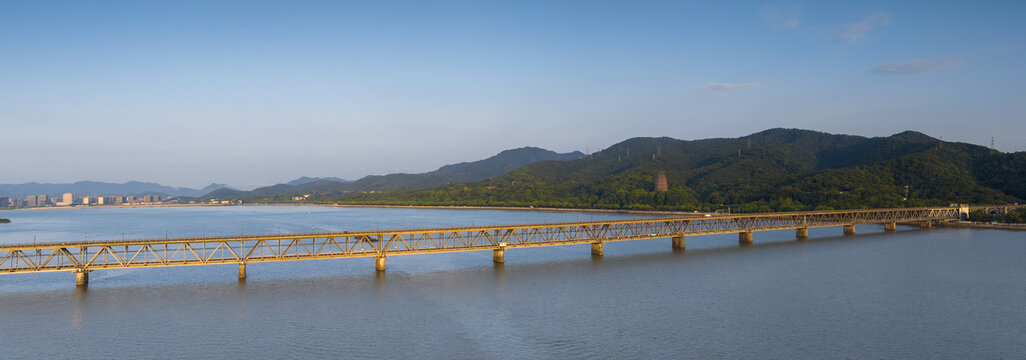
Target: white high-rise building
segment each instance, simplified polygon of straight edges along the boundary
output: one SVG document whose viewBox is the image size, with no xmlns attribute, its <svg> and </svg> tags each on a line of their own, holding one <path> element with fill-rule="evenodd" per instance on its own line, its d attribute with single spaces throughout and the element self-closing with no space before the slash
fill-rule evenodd
<svg viewBox="0 0 1026 360">
<path fill-rule="evenodd" d="M 75 197 L 73 193 L 65 193 L 62 195 L 62 199 L 58 203 L 59 206 L 69 206 L 74 204 L 74 201 Z"/>
</svg>

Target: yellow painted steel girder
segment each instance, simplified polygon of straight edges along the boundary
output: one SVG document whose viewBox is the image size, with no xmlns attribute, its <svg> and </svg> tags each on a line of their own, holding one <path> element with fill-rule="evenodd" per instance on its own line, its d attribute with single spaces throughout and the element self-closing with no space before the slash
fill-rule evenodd
<svg viewBox="0 0 1026 360">
<path fill-rule="evenodd" d="M 450 252 L 592 243 L 598 241 L 621 241 L 682 235 L 695 235 L 859 224 L 958 219 L 959 208 L 947 207 L 919 208 L 844 210 L 727 215 L 673 217 L 577 222 L 366 231 L 213 237 L 123 240 L 8 245 L 0 246 L 0 273 L 60 271 L 87 271 L 99 269 L 160 267 L 364 257 Z"/>
</svg>

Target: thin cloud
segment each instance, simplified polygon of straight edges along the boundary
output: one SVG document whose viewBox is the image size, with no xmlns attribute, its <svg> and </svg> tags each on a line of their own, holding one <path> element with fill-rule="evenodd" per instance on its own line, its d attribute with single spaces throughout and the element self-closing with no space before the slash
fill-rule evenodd
<svg viewBox="0 0 1026 360">
<path fill-rule="evenodd" d="M 776 28 L 787 29 L 797 28 L 800 24 L 800 8 L 796 5 L 792 5 L 790 6 L 765 6 L 762 12 L 764 20 L 770 25 Z"/>
<path fill-rule="evenodd" d="M 917 74 L 929 73 L 943 70 L 946 66 L 948 62 L 941 60 L 909 60 L 907 61 L 899 61 L 881 65 L 870 69 L 870 71 L 877 74 L 888 75 Z"/>
<path fill-rule="evenodd" d="M 879 12 L 870 15 L 860 22 L 852 24 L 846 26 L 838 37 L 838 40 L 849 43 L 857 41 L 867 36 L 869 31 L 891 25 L 891 15 L 886 13 Z"/>
<path fill-rule="evenodd" d="M 711 82 L 693 87 L 698 90 L 716 93 L 723 93 L 740 90 L 748 88 L 758 88 L 762 86 L 760 83 L 728 83 Z"/>
</svg>

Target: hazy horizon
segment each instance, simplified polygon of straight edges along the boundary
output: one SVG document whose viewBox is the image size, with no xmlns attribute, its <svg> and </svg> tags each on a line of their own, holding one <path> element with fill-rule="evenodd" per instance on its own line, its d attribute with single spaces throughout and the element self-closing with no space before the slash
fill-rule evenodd
<svg viewBox="0 0 1026 360">
<path fill-rule="evenodd" d="M 261 187 L 282 184 L 305 177 L 312 178 L 338 178 L 337 176 L 323 175 L 296 174 L 283 180 L 271 183 L 255 184 L 235 184 L 217 181 L 210 181 L 195 186 L 171 184 L 165 183 L 158 181 L 149 181 L 134 179 L 130 179 L 122 181 L 107 181 L 91 179 L 80 179 L 71 181 L 59 182 L 48 182 L 32 181 L 20 183 L 36 183 L 49 184 L 74 183 L 88 181 L 111 183 L 122 183 L 132 182 L 155 183 L 161 185 L 183 188 L 200 189 L 216 184 L 223 185 L 240 190 L 248 191 Z M 465 159 L 453 163 L 441 164 L 436 167 L 420 172 L 415 172 L 398 170 L 387 173 L 375 174 L 366 174 L 351 178 L 341 178 L 347 181 L 355 181 L 368 176 L 380 176 L 399 173 L 424 173 L 436 170 L 444 166 L 460 163 L 479 161 L 497 154 L 488 155 L 479 159 Z M 570 153 L 577 151 L 587 154 L 603 150 L 615 144 L 611 144 L 607 146 L 587 152 L 579 150 L 571 150 L 559 153 Z M 740 138 L 753 134 L 745 134 L 726 138 Z M 887 134 L 889 135 L 871 136 L 866 137 L 886 137 L 896 134 Z M 11 183 L 0 183 L 2 185 L 15 184 Z M 684 140 L 702 140 L 700 139 L 681 139 Z M 986 146 L 983 144 L 975 144 L 973 145 Z M 500 152 L 513 149 L 505 149 L 498 152 Z M 839 135 L 853 135 L 851 134 L 836 134 Z M 541 148 L 546 150 L 550 149 Z"/>
<path fill-rule="evenodd" d="M 721 4 L 610 2 L 403 2 L 387 3 L 291 2 L 137 2 L 109 3 L 0 2 L 0 118 L 6 131 L 0 149 L 5 156 L 1 184 L 141 181 L 198 189 L 215 181 L 244 189 L 288 181 L 303 176 L 357 179 L 366 175 L 427 172 L 447 164 L 484 159 L 506 149 L 534 146 L 558 152 L 594 152 L 632 137 L 665 136 L 688 140 L 717 137 L 732 138 L 778 127 L 875 137 L 911 130 L 946 140 L 989 146 L 993 136 L 999 151 L 1026 151 L 1026 68 L 1026 25 L 1019 18 L 1026 4 L 997 2 L 954 4 L 873 1 L 853 3 L 795 5 L 755 1 Z"/>
</svg>

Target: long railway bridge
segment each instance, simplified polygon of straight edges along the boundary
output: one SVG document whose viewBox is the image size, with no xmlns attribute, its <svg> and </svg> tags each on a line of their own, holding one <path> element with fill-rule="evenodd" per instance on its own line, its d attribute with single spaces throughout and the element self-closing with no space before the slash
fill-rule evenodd
<svg viewBox="0 0 1026 360">
<path fill-rule="evenodd" d="M 738 233 L 740 245 L 753 244 L 755 231 L 794 229 L 799 240 L 808 238 L 808 228 L 841 226 L 845 234 L 855 234 L 855 224 L 882 224 L 887 231 L 894 231 L 897 223 L 914 223 L 928 229 L 933 222 L 962 219 L 972 210 L 1004 211 L 1015 206 L 944 207 L 853 210 L 642 218 L 600 221 L 364 231 L 346 232 L 123 240 L 0 245 L 0 274 L 69 271 L 76 273 L 76 285 L 88 285 L 88 273 L 95 270 L 224 264 L 238 264 L 238 278 L 246 278 L 246 267 L 248 263 L 367 257 L 375 258 L 377 271 L 385 271 L 385 260 L 390 256 L 450 252 L 492 250 L 494 263 L 503 263 L 506 249 L 590 243 L 592 255 L 603 256 L 603 242 L 669 237 L 673 248 L 684 249 L 686 236 L 729 233 Z"/>
</svg>

